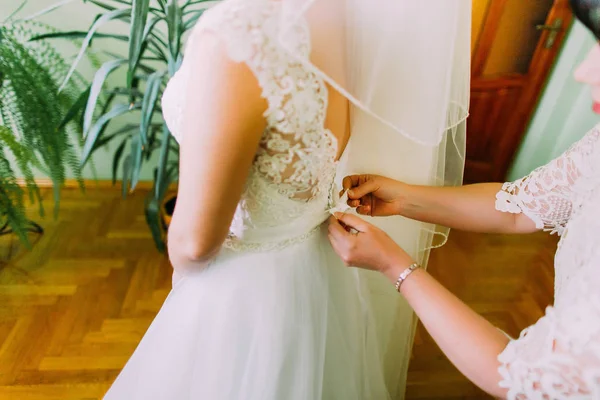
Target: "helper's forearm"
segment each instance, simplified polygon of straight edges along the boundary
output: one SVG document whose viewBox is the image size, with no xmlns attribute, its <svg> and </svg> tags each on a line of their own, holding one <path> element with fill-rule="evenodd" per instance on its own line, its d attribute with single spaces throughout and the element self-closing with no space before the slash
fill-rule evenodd
<svg viewBox="0 0 600 400">
<path fill-rule="evenodd" d="M 498 371 L 499 363 L 497 358 L 506 346 L 509 340 L 505 335 L 486 320 L 471 309 L 445 288 L 425 271 L 421 269 L 416 269 L 401 286 L 401 291 L 429 333 L 447 357 L 468 379 L 493 396 L 503 398 L 506 394 L 506 390 L 499 387 L 501 377 Z M 398 266 L 385 273 L 394 282 L 404 267 Z"/>
<path fill-rule="evenodd" d="M 408 218 L 441 225 L 460 230 L 491 233 L 529 233 L 536 230 L 534 223 L 522 214 L 513 214 L 497 211 L 495 207 L 495 195 L 501 188 L 503 184 L 495 183 L 485 183 L 458 187 L 436 187 L 407 185 L 402 191 L 404 195 L 399 206 L 399 214 Z"/>
</svg>

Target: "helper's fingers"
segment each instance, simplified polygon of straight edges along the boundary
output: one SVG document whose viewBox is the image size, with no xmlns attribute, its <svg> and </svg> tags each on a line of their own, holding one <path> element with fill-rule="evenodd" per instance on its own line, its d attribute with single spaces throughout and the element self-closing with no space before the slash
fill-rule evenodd
<svg viewBox="0 0 600 400">
<path fill-rule="evenodd" d="M 340 221 L 335 217 L 331 217 L 329 221 L 329 225 L 328 229 L 329 235 L 333 237 L 335 240 L 339 240 L 345 238 L 350 234 L 347 229 L 344 223 Z"/>
<path fill-rule="evenodd" d="M 379 183 L 373 179 L 369 179 L 355 186 L 348 190 L 348 198 L 351 200 L 357 200 L 362 198 L 376 191 L 380 188 Z"/>
<path fill-rule="evenodd" d="M 343 178 L 342 184 L 343 190 L 344 191 L 348 190 L 354 187 L 359 185 L 361 181 L 361 176 L 363 175 L 351 175 Z"/>
<path fill-rule="evenodd" d="M 356 208 L 356 212 L 361 215 L 372 216 L 372 209 L 371 205 L 361 205 L 357 207 Z"/>
<path fill-rule="evenodd" d="M 335 216 L 341 223 L 360 232 L 365 232 L 369 230 L 372 225 L 365 221 L 361 218 L 357 216 L 352 214 L 340 213 L 336 213 Z"/>
</svg>

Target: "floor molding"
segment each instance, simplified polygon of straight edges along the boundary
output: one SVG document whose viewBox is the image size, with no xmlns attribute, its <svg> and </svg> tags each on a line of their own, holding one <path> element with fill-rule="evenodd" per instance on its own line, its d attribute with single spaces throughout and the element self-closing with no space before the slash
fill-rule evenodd
<svg viewBox="0 0 600 400">
<path fill-rule="evenodd" d="M 83 184 L 86 189 L 116 189 L 121 190 L 121 180 L 113 184 L 113 181 L 109 179 L 101 179 L 97 180 L 91 179 L 84 179 Z M 43 178 L 36 178 L 35 181 L 36 185 L 41 188 L 53 188 L 53 183 L 51 179 Z M 66 179 L 62 188 L 67 189 L 79 189 L 81 184 L 75 179 Z M 140 181 L 136 186 L 135 190 L 151 190 L 153 187 L 153 181 Z M 19 178 L 16 182 L 21 186 L 26 186 L 25 179 Z M 169 188 L 169 192 L 177 189 L 177 183 L 172 183 Z"/>
</svg>

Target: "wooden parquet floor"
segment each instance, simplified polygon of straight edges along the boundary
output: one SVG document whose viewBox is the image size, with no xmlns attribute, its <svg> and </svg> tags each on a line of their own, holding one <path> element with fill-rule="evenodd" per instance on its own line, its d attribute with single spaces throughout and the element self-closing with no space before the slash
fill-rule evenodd
<svg viewBox="0 0 600 400">
<path fill-rule="evenodd" d="M 125 200 L 121 200 L 119 190 L 88 188 L 86 195 L 66 189 L 61 204 L 61 212 L 57 220 L 47 216 L 42 222 L 46 232 L 29 252 L 25 252 L 11 237 L 0 237 L 0 400 L 55 400 L 100 399 L 127 360 L 160 307 L 170 288 L 170 267 L 166 258 L 155 250 L 142 213 L 145 192 L 138 192 Z M 513 336 L 538 318 L 552 298 L 552 262 L 555 240 L 544 235 L 517 237 L 476 235 L 454 232 L 448 245 L 432 255 L 430 270 L 455 293 L 477 310 Z M 419 328 L 409 375 L 407 399 L 483 399 L 487 398 L 454 369 L 423 330 Z"/>
</svg>

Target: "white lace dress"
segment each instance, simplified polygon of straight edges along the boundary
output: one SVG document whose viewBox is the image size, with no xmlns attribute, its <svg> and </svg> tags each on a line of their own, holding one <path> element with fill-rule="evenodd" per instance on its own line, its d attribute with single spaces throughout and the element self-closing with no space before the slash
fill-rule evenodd
<svg viewBox="0 0 600 400">
<path fill-rule="evenodd" d="M 281 17 L 278 2 L 267 0 L 227 0 L 206 12 L 194 30 L 187 44 L 188 51 L 194 51 L 194 42 L 202 31 L 210 31 L 220 38 L 232 60 L 246 63 L 255 75 L 268 102 L 267 125 L 223 249 L 209 267 L 177 282 L 143 339 L 105 398 L 123 400 L 178 400 L 191 399 L 214 400 L 345 400 L 388 399 L 397 386 L 388 390 L 375 326 L 370 309 L 369 294 L 360 283 L 355 272 L 345 267 L 330 247 L 323 223 L 337 204 L 334 186 L 337 147 L 336 138 L 324 128 L 328 97 L 324 82 L 285 55 L 273 39 Z M 186 77 L 193 72 L 193 66 L 184 60 L 182 67 L 169 84 L 163 100 L 164 116 L 173 134 L 180 139 Z M 300 20 L 293 31 L 296 47 L 307 55 L 310 50 L 308 27 Z M 406 364 L 409 360 L 398 360 L 397 364 Z"/>
<path fill-rule="evenodd" d="M 502 386 L 509 389 L 509 399 L 600 399 L 600 129 L 596 127 L 561 156 L 522 179 L 513 183 L 506 183 L 497 197 L 497 209 L 504 212 L 523 213 L 533 220 L 539 229 L 543 229 L 562 235 L 555 259 L 555 303 L 537 323 L 523 331 L 519 339 L 511 342 L 499 358 L 501 364 Z"/>
</svg>

